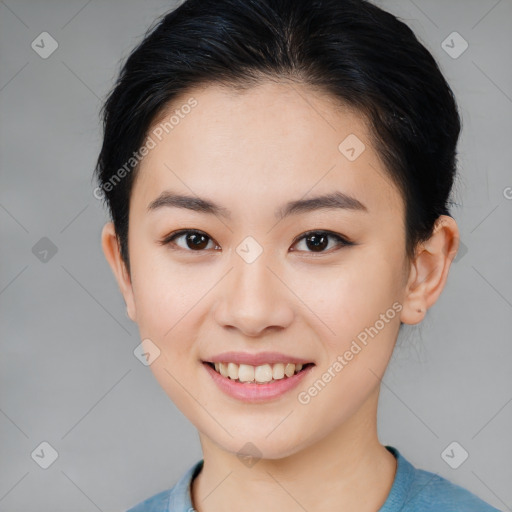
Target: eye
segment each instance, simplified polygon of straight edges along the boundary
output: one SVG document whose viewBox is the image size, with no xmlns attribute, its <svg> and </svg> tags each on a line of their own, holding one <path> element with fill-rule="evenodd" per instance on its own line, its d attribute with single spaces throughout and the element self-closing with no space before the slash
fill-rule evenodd
<svg viewBox="0 0 512 512">
<path fill-rule="evenodd" d="M 208 248 L 208 241 L 214 242 L 206 233 L 196 230 L 179 230 L 179 231 L 172 233 L 158 243 L 162 245 L 167 245 L 171 244 L 176 246 L 181 249 L 198 252 L 202 251 L 204 249 Z M 184 245 L 180 245 L 174 241 L 184 238 Z"/>
<path fill-rule="evenodd" d="M 219 245 L 213 243 L 213 239 L 203 232 L 198 230 L 189 229 L 187 230 L 183 229 L 172 233 L 159 242 L 162 245 L 173 245 L 180 249 L 196 252 L 200 252 L 203 250 L 213 248 L 208 246 L 210 241 L 214 247 L 220 249 Z M 294 241 L 292 247 L 296 245 L 300 242 L 304 241 L 307 249 L 305 252 L 320 253 L 327 252 L 326 248 L 332 249 L 332 246 L 339 248 L 346 246 L 356 245 L 339 234 L 328 231 L 320 230 L 315 231 L 310 231 L 302 235 Z M 182 245 L 174 241 L 183 239 Z M 336 242 L 330 246 L 329 239 L 333 240 Z"/>
<path fill-rule="evenodd" d="M 335 233 L 328 231 L 318 230 L 320 231 L 310 231 L 299 237 L 295 243 L 304 241 L 307 248 L 312 250 L 305 251 L 308 252 L 318 253 L 327 252 L 325 249 L 329 246 L 329 239 L 335 239 L 334 247 L 341 248 L 341 247 L 354 245 L 354 243 Z"/>
</svg>

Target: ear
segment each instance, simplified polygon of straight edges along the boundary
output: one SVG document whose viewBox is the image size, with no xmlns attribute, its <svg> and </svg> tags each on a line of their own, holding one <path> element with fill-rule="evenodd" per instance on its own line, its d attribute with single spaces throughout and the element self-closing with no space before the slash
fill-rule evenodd
<svg viewBox="0 0 512 512">
<path fill-rule="evenodd" d="M 136 310 L 131 279 L 121 255 L 119 243 L 116 234 L 113 222 L 109 222 L 102 228 L 102 246 L 104 254 L 112 270 L 117 281 L 127 307 L 127 314 L 132 321 L 136 322 Z"/>
<path fill-rule="evenodd" d="M 443 290 L 447 279 L 450 266 L 457 253 L 460 238 L 457 224 L 451 216 L 442 215 L 437 219 L 431 239 L 419 245 L 413 262 L 410 267 L 410 273 L 406 289 L 401 318 L 402 322 L 408 324 L 417 324 L 423 319 L 427 309 L 435 303 Z"/>
</svg>

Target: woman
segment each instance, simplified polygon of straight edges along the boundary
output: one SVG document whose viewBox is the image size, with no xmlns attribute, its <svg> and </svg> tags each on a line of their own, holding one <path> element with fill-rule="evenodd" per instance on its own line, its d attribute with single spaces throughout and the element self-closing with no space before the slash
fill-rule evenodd
<svg viewBox="0 0 512 512">
<path fill-rule="evenodd" d="M 99 183 L 96 193 L 104 196 L 112 219 L 103 229 L 102 246 L 126 302 L 128 316 L 138 324 L 142 341 L 140 353 L 169 397 L 198 430 L 204 457 L 173 486 L 136 505 L 130 512 L 247 510 L 495 511 L 472 493 L 434 474 L 414 468 L 396 448 L 382 445 L 377 436 L 377 409 L 380 384 L 402 325 L 419 323 L 440 296 L 459 243 L 458 228 L 447 207 L 455 173 L 460 121 L 453 95 L 433 58 L 402 21 L 363 0 L 187 0 L 158 23 L 129 57 L 104 107 L 104 139 L 96 170 Z"/>
</svg>

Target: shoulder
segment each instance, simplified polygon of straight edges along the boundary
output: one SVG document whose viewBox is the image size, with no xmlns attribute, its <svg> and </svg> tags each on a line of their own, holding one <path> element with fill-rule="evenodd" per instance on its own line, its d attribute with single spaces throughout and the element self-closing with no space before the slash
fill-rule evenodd
<svg viewBox="0 0 512 512">
<path fill-rule="evenodd" d="M 449 481 L 449 480 L 427 471 L 415 469 L 415 478 L 411 487 L 412 492 L 410 498 L 410 502 L 411 510 L 419 510 L 427 512 L 453 511 L 470 512 L 497 512 L 497 510 L 466 489 Z"/>
<path fill-rule="evenodd" d="M 193 510 L 191 501 L 190 490 L 190 485 L 193 479 L 200 471 L 204 462 L 202 459 L 187 470 L 176 484 L 171 488 L 160 492 L 140 502 L 125 512 L 188 512 Z"/>
<path fill-rule="evenodd" d="M 394 448 L 388 447 L 397 458 L 398 462 L 397 474 L 389 497 L 381 511 L 386 512 L 396 510 L 405 512 L 500 512 L 469 491 L 432 472 L 416 468 L 410 463 Z"/>
</svg>

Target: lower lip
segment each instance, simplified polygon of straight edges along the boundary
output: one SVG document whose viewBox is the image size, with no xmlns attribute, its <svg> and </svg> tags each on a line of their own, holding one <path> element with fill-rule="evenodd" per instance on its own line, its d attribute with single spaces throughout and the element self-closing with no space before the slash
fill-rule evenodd
<svg viewBox="0 0 512 512">
<path fill-rule="evenodd" d="M 202 363 L 205 368 L 208 372 L 221 391 L 232 397 L 245 402 L 254 403 L 270 401 L 283 395 L 297 386 L 305 377 L 313 367 L 314 365 L 309 366 L 291 377 L 287 377 L 271 382 L 263 384 L 251 383 L 246 382 L 242 383 L 223 376 L 217 372 L 206 363 Z"/>
</svg>

